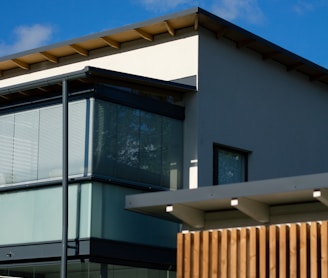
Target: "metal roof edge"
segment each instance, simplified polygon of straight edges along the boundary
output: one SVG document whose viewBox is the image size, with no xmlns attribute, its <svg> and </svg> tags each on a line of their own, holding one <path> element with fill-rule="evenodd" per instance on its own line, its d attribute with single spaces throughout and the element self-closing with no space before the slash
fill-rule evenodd
<svg viewBox="0 0 328 278">
<path fill-rule="evenodd" d="M 86 67 L 86 74 L 90 76 L 94 75 L 93 74 L 98 76 L 102 75 L 106 75 L 110 74 L 110 77 L 121 80 L 124 79 L 132 79 L 136 82 L 145 83 L 143 82 L 152 83 L 156 85 L 154 86 L 173 88 L 184 91 L 190 91 L 194 92 L 197 90 L 196 86 L 184 84 L 173 81 L 167 81 L 144 76 L 131 74 L 127 73 L 104 69 L 90 66 Z"/>
<path fill-rule="evenodd" d="M 0 95 L 3 95 L 16 92 L 18 91 L 22 91 L 35 88 L 36 87 L 40 87 L 49 85 L 57 83 L 65 79 L 65 80 L 69 80 L 79 78 L 85 76 L 86 72 L 88 71 L 88 67 L 85 67 L 84 69 L 68 73 L 58 75 L 44 78 L 14 85 L 9 86 L 1 88 L 0 91 Z"/>
<path fill-rule="evenodd" d="M 17 92 L 35 88 L 35 87 L 39 87 L 46 86 L 57 83 L 63 80 L 70 80 L 84 77 L 103 76 L 106 78 L 110 77 L 122 80 L 127 79 L 134 80 L 140 83 L 154 84 L 154 86 L 158 85 L 158 87 L 167 87 L 167 90 L 171 88 L 176 90 L 195 92 L 197 87 L 170 81 L 166 81 L 152 78 L 115 71 L 99 68 L 87 66 L 81 70 L 76 71 L 45 78 L 31 81 L 23 83 L 17 85 L 13 85 L 6 87 L 0 89 L 0 95 L 4 95 Z"/>
<path fill-rule="evenodd" d="M 204 9 L 200 8 L 198 8 L 198 13 L 213 19 L 214 20 L 230 28 L 242 33 L 251 38 L 261 43 L 265 44 L 271 48 L 280 52 L 285 55 L 292 57 L 295 59 L 300 61 L 311 66 L 315 67 L 328 74 L 328 69 L 304 57 L 297 54 L 270 41 L 243 28 L 212 13 Z"/>
<path fill-rule="evenodd" d="M 36 87 L 45 86 L 57 83 L 62 80 L 69 80 L 79 78 L 85 76 L 86 72 L 88 71 L 88 67 L 85 67 L 84 69 L 68 73 L 58 75 L 44 78 L 14 85 L 9 86 L 1 88 L 0 91 L 0 95 L 3 95 L 16 92 L 34 88 Z"/>
</svg>

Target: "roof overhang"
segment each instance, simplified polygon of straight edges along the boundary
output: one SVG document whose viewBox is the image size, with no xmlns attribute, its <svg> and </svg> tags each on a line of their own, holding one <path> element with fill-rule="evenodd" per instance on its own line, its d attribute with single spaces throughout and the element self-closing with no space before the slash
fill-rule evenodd
<svg viewBox="0 0 328 278">
<path fill-rule="evenodd" d="M 159 94 L 164 95 L 169 94 L 179 98 L 185 93 L 196 91 L 196 87 L 191 85 L 187 85 L 175 82 L 161 80 L 135 75 L 114 71 L 91 67 L 85 67 L 83 70 L 72 72 L 68 74 L 64 74 L 50 77 L 7 87 L 0 88 L 0 107 L 7 107 L 9 103 L 16 104 L 26 99 L 30 100 L 33 98 L 42 99 L 50 96 L 55 97 L 61 97 L 61 91 L 62 81 L 65 80 L 69 82 L 69 91 L 78 91 L 88 86 L 88 84 L 100 83 L 140 90 L 154 94 Z"/>
<path fill-rule="evenodd" d="M 284 66 L 287 71 L 296 71 L 301 73 L 308 77 L 310 81 L 320 81 L 328 85 L 328 70 L 312 62 L 292 53 L 223 19 L 212 14 L 200 8 L 194 8 L 181 12 L 172 14 L 135 24 L 129 25 L 119 28 L 101 32 L 79 38 L 23 52 L 10 55 L 0 58 L 0 77 L 5 78 L 11 75 L 8 73 L 14 70 L 16 74 L 24 74 L 32 69 L 36 64 L 42 64 L 42 68 L 60 65 L 65 57 L 76 55 L 82 59 L 89 59 L 94 50 L 109 48 L 113 51 L 124 50 L 125 43 L 141 40 L 147 43 L 155 41 L 159 35 L 167 34 L 170 36 L 175 37 L 180 30 L 188 28 L 197 31 L 200 26 L 211 31 L 217 39 L 226 39 L 232 41 L 238 49 L 249 49 L 259 54 L 260 59 L 274 61 Z"/>
<path fill-rule="evenodd" d="M 177 221 L 186 224 L 191 229 L 207 229 L 227 227 L 233 227 L 253 225 L 285 223 L 303 221 L 322 220 L 328 218 L 328 173 L 317 174 L 257 181 L 217 186 L 201 187 L 197 189 L 186 189 L 174 191 L 170 191 L 156 192 L 132 195 L 126 196 L 126 209 L 164 219 L 168 220 Z"/>
</svg>

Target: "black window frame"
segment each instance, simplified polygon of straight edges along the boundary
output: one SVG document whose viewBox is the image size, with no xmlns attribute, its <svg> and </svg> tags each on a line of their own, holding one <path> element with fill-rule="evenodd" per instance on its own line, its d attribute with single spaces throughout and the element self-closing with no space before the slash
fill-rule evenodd
<svg viewBox="0 0 328 278">
<path fill-rule="evenodd" d="M 250 151 L 243 149 L 222 144 L 217 143 L 213 143 L 213 185 L 221 185 L 223 184 L 219 184 L 219 168 L 218 161 L 220 149 L 228 152 L 237 153 L 244 156 L 244 168 L 245 166 L 244 173 L 244 178 L 242 182 L 247 182 L 248 180 L 248 163 Z"/>
</svg>

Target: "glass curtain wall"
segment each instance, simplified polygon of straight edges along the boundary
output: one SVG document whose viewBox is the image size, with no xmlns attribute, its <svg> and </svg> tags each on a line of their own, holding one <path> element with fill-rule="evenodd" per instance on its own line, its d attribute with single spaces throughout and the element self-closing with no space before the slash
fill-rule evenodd
<svg viewBox="0 0 328 278">
<path fill-rule="evenodd" d="M 163 187 L 170 189 L 177 189 L 182 183 L 182 121 L 172 118 L 110 102 L 91 98 L 72 102 L 69 105 L 69 176 L 74 177 L 80 177 L 93 176 L 122 182 L 128 184 Z M 61 179 L 62 163 L 62 105 L 53 105 L 44 107 L 21 111 L 5 115 L 0 115 L 0 186 Z"/>
</svg>

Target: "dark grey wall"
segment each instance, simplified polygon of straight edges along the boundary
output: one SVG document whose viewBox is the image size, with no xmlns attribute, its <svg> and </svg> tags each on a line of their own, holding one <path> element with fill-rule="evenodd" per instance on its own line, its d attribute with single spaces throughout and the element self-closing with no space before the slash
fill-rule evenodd
<svg viewBox="0 0 328 278">
<path fill-rule="evenodd" d="M 263 61 L 260 55 L 246 49 L 237 49 L 233 43 L 224 39 L 217 40 L 213 34 L 201 29 L 200 38 L 198 112 L 200 123 L 198 133 L 198 178 L 199 186 L 204 186 L 212 184 L 212 146 L 213 142 L 219 143 L 248 150 L 252 152 L 249 158 L 249 180 L 256 180 L 323 172 L 328 171 L 328 87 L 316 82 L 310 82 L 308 78 L 296 72 L 288 72 L 283 66 L 271 61 Z"/>
</svg>

